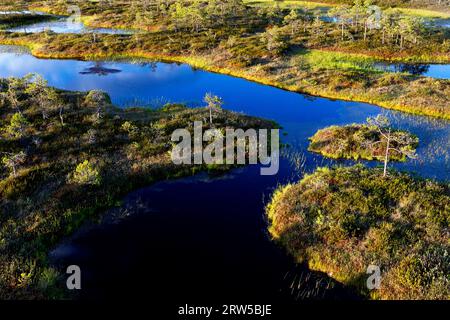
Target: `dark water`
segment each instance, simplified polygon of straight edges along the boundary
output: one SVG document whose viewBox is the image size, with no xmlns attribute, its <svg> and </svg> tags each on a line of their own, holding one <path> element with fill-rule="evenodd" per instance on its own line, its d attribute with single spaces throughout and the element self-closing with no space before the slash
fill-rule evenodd
<svg viewBox="0 0 450 320">
<path fill-rule="evenodd" d="M 270 241 L 266 233 L 266 225 L 263 215 L 263 195 L 268 195 L 278 178 L 260 176 L 257 167 L 250 167 L 213 180 L 203 175 L 177 181 L 159 183 L 151 187 L 134 192 L 124 199 L 125 204 L 120 210 L 110 210 L 115 216 L 114 222 L 83 231 L 53 251 L 52 257 L 61 267 L 77 263 L 85 272 L 81 299 L 119 299 L 146 300 L 155 296 L 158 300 L 180 305 L 186 303 L 224 303 L 228 302 L 265 303 L 286 302 L 304 299 L 357 299 L 355 295 L 330 279 L 325 275 L 308 271 L 304 266 L 296 266 L 283 250 Z M 116 218 L 123 215 L 131 215 L 122 219 Z"/>
<path fill-rule="evenodd" d="M 235 171 L 221 178 L 209 179 L 202 176 L 161 183 L 132 193 L 125 198 L 123 206 L 110 212 L 107 216 L 120 217 L 103 224 L 82 230 L 52 251 L 52 259 L 57 265 L 78 264 L 84 273 L 81 297 L 86 299 L 109 298 L 140 298 L 161 297 L 154 304 L 169 298 L 181 303 L 192 301 L 224 302 L 229 301 L 264 302 L 314 298 L 355 298 L 349 292 L 336 285 L 331 290 L 328 276 L 309 272 L 305 267 L 295 265 L 267 236 L 263 208 L 270 194 L 277 185 L 298 178 L 288 160 L 282 159 L 279 173 L 274 176 L 260 176 L 258 166 L 251 166 Z M 0 76 L 22 76 L 30 72 L 39 72 L 55 87 L 74 90 L 102 89 L 110 94 L 114 103 L 123 106 L 138 104 L 158 105 L 170 101 L 199 105 L 205 93 L 210 91 L 224 98 L 225 108 L 278 121 L 288 135 L 281 139 L 290 145 L 289 150 L 305 155 L 305 171 L 312 171 L 318 166 L 339 163 L 352 164 L 352 160 L 333 162 L 307 152 L 308 138 L 317 130 L 326 126 L 362 122 L 369 116 L 373 116 L 386 111 L 372 105 L 315 98 L 261 85 L 240 79 L 193 69 L 186 65 L 158 63 L 150 64 L 133 64 L 125 62 L 109 62 L 99 63 L 68 60 L 39 60 L 25 53 L 3 51 L 0 55 Z M 396 127 L 409 130 L 418 135 L 420 140 L 417 160 L 391 165 L 427 177 L 445 179 L 450 177 L 449 152 L 450 123 L 445 121 L 393 112 L 385 112 Z M 373 162 L 364 162 L 371 167 L 378 164 Z"/>
</svg>

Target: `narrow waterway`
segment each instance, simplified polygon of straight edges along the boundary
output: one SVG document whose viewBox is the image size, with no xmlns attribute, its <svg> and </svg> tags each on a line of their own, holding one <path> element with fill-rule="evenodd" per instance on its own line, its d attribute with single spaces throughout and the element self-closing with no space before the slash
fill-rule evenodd
<svg viewBox="0 0 450 320">
<path fill-rule="evenodd" d="M 129 30 L 125 30 L 108 28 L 91 28 L 84 25 L 81 21 L 77 21 L 76 17 L 58 16 L 54 16 L 55 20 L 41 22 L 28 25 L 14 27 L 6 30 L 11 32 L 32 33 L 46 32 L 48 31 L 58 33 L 88 33 L 111 34 L 132 34 L 133 32 Z M 34 11 L 16 11 L 6 12 L 2 11 L 0 14 L 6 15 L 7 14 L 42 15 L 46 14 L 44 12 Z"/>
</svg>

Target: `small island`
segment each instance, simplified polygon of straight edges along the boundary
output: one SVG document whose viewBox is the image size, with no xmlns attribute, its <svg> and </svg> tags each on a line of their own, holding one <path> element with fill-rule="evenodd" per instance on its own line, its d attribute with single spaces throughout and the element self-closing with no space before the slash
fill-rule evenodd
<svg viewBox="0 0 450 320">
<path fill-rule="evenodd" d="M 342 126 L 331 126 L 317 131 L 310 139 L 309 151 L 319 153 L 324 156 L 335 159 L 353 159 L 380 160 L 385 161 L 387 144 L 389 138 L 389 160 L 400 161 L 405 161 L 407 157 L 408 153 L 414 153 L 419 141 L 418 137 L 408 132 L 399 130 L 387 130 L 385 134 L 379 126 L 364 124 L 353 124 Z"/>
<path fill-rule="evenodd" d="M 306 261 L 311 269 L 325 272 L 337 280 L 355 289 L 363 295 L 376 299 L 450 299 L 449 268 L 450 264 L 448 227 L 449 223 L 450 193 L 449 185 L 412 177 L 408 174 L 391 171 L 387 177 L 382 178 L 382 169 L 368 169 L 360 165 L 352 167 L 320 168 L 297 183 L 284 186 L 276 190 L 266 210 L 270 223 L 269 230 L 274 239 L 281 243 L 299 261 Z M 379 290 L 368 291 L 366 284 L 368 276 L 367 269 L 371 264 L 381 268 L 381 281 Z"/>
</svg>

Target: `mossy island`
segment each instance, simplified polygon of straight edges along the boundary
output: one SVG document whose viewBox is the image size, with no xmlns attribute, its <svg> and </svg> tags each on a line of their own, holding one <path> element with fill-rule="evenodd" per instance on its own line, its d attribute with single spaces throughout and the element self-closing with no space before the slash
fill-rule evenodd
<svg viewBox="0 0 450 320">
<path fill-rule="evenodd" d="M 353 159 L 380 160 L 384 161 L 386 155 L 387 139 L 377 127 L 366 124 L 353 124 L 342 126 L 331 126 L 317 131 L 310 139 L 310 143 L 308 151 L 318 153 L 326 157 L 336 159 Z M 419 143 L 418 137 L 406 131 L 400 130 L 391 130 L 389 139 L 391 151 L 389 155 L 390 160 L 397 161 L 406 161 L 407 156 L 404 151 L 408 151 L 414 153 Z"/>
<path fill-rule="evenodd" d="M 270 223 L 269 232 L 280 243 L 299 261 L 306 261 L 311 269 L 322 271 L 339 281 L 354 288 L 363 295 L 377 299 L 450 299 L 450 257 L 449 253 L 450 191 L 449 185 L 413 177 L 407 174 L 391 171 L 387 177 L 382 178 L 382 169 L 369 169 L 358 165 L 353 167 L 320 168 L 297 183 L 280 187 L 274 194 L 266 209 Z M 367 272 L 368 265 L 380 266 L 381 272 L 381 281 L 379 290 L 369 291 L 366 286 Z"/>
</svg>

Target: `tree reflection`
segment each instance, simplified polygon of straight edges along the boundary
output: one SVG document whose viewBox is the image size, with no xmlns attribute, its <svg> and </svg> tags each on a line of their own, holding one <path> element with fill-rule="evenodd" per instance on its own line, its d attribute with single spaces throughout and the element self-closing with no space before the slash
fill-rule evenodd
<svg viewBox="0 0 450 320">
<path fill-rule="evenodd" d="M 424 64 L 396 64 L 395 67 L 395 71 L 398 72 L 409 73 L 413 75 L 421 75 L 426 73 L 429 71 L 430 65 Z"/>
<path fill-rule="evenodd" d="M 95 61 L 94 66 L 84 69 L 84 71 L 81 71 L 80 74 L 87 75 L 92 74 L 96 74 L 100 76 L 106 76 L 110 74 L 113 74 L 122 72 L 122 70 L 104 67 L 103 62 L 96 62 Z"/>
</svg>

